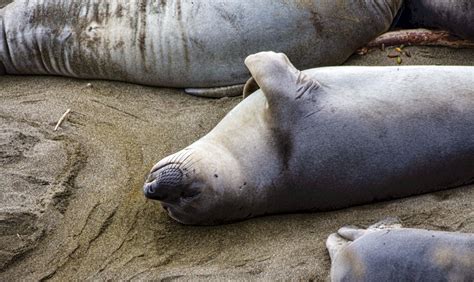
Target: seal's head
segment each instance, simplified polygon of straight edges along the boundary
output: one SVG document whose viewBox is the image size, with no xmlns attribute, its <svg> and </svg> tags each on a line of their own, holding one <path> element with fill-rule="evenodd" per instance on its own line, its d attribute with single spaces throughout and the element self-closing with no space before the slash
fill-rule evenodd
<svg viewBox="0 0 474 282">
<path fill-rule="evenodd" d="M 185 224 L 215 224 L 231 220 L 237 216 L 233 211 L 238 212 L 242 205 L 238 207 L 239 190 L 231 189 L 238 181 L 239 173 L 228 169 L 229 165 L 235 166 L 233 158 L 223 149 L 215 147 L 211 149 L 206 146 L 191 146 L 158 162 L 152 169 L 144 185 L 144 195 L 149 199 L 160 201 L 162 206 L 173 219 Z"/>
<path fill-rule="evenodd" d="M 195 198 L 200 194 L 202 189 L 200 181 L 192 181 L 190 176 L 195 176 L 195 169 L 189 159 L 191 152 L 184 150 L 162 161 L 153 167 L 144 186 L 144 193 L 147 198 L 161 201 L 167 203 L 174 203 L 182 201 L 190 201 Z"/>
</svg>

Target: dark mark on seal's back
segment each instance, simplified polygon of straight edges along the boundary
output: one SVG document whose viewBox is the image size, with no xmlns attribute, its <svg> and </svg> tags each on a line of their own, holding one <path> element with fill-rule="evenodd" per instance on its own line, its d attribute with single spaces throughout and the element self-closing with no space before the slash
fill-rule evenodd
<svg viewBox="0 0 474 282">
<path fill-rule="evenodd" d="M 186 33 L 186 29 L 184 25 L 182 14 L 182 5 L 181 0 L 176 0 L 176 14 L 178 22 L 178 24 L 182 42 L 184 62 L 187 69 L 190 65 L 190 59 L 189 52 L 188 41 Z"/>
<path fill-rule="evenodd" d="M 115 16 L 118 18 L 121 18 L 123 15 L 123 6 L 120 4 L 118 4 L 115 12 Z"/>
<path fill-rule="evenodd" d="M 275 135 L 275 140 L 278 140 L 276 145 L 279 152 L 279 155 L 282 156 L 282 160 L 283 166 L 285 170 L 289 167 L 289 161 L 291 157 L 292 153 L 292 143 L 289 134 L 287 134 L 282 130 L 278 128 L 273 128 L 272 132 L 273 131 Z"/>
<path fill-rule="evenodd" d="M 316 32 L 321 34 L 325 34 L 323 32 L 323 25 L 321 21 L 321 18 L 317 12 L 313 10 L 311 10 L 310 13 L 311 13 L 311 17 L 310 18 L 314 27 Z"/>
<path fill-rule="evenodd" d="M 147 69 L 148 69 L 146 62 L 147 57 L 146 54 L 146 40 L 147 34 L 146 36 L 147 18 L 147 5 L 146 0 L 140 0 L 139 5 L 139 11 L 140 25 L 139 32 L 137 40 L 140 53 L 143 64 L 146 70 Z"/>
</svg>

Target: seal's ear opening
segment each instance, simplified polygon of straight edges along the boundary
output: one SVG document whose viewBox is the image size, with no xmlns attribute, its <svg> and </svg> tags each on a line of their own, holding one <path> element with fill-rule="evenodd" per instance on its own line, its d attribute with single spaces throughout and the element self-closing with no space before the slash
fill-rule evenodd
<svg viewBox="0 0 474 282">
<path fill-rule="evenodd" d="M 253 77 L 252 77 L 248 79 L 244 86 L 243 93 L 243 99 L 244 99 L 259 89 L 259 86 Z"/>
</svg>

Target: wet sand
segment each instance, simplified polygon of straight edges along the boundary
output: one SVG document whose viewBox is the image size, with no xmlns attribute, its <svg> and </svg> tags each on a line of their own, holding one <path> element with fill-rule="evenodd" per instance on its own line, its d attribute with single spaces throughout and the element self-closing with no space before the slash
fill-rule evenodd
<svg viewBox="0 0 474 282">
<path fill-rule="evenodd" d="M 353 224 L 365 227 L 385 217 L 398 216 L 406 226 L 453 231 L 474 232 L 474 185 L 418 196 L 331 212 L 267 216 L 232 224 L 210 227 L 185 226 L 171 220 L 157 203 L 144 198 L 141 190 L 145 175 L 154 163 L 163 157 L 183 148 L 208 132 L 242 98 L 206 99 L 192 97 L 179 90 L 156 88 L 116 82 L 82 80 L 54 77 L 0 76 L 0 280 L 67 280 L 146 279 L 183 280 L 262 279 L 327 280 L 330 263 L 324 245 L 326 237 L 344 224 Z M 409 47 L 412 57 L 404 57 L 403 64 L 439 64 L 472 65 L 474 61 L 474 50 L 419 47 Z M 364 56 L 355 55 L 346 63 L 353 65 L 396 65 L 395 59 L 386 58 L 388 51 L 373 50 Z M 69 107 L 72 112 L 58 131 L 53 131 L 56 122 Z"/>
</svg>

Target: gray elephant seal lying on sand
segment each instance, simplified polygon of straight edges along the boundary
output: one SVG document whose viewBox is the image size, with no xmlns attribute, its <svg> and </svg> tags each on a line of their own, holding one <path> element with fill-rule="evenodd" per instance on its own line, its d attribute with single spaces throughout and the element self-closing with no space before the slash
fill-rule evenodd
<svg viewBox="0 0 474 282">
<path fill-rule="evenodd" d="M 155 165 L 144 187 L 145 196 L 160 201 L 171 217 L 185 224 L 215 224 L 267 214 L 288 212 L 329 210 L 445 189 L 474 182 L 474 67 L 447 67 L 425 66 L 399 67 L 333 67 L 313 69 L 301 72 L 292 65 L 284 54 L 265 52 L 247 57 L 245 63 L 261 89 L 240 103 L 207 135 L 183 150 L 162 160 Z"/>
<path fill-rule="evenodd" d="M 471 0 L 461 0 L 448 4 L 443 0 L 430 1 L 426 0 L 407 1 L 397 0 L 328 1 L 322 0 L 301 1 L 273 0 L 228 0 L 160 1 L 134 0 L 74 1 L 70 0 L 38 1 L 17 0 L 0 10 L 0 74 L 35 74 L 58 75 L 82 78 L 118 80 L 148 85 L 187 88 L 188 93 L 204 96 L 217 97 L 236 94 L 249 76 L 242 62 L 246 56 L 260 51 L 273 50 L 286 53 L 297 67 L 302 68 L 341 64 L 356 50 L 390 28 L 397 14 L 401 15 L 400 25 L 410 28 L 417 27 L 432 27 L 445 29 L 473 40 L 472 26 L 464 24 L 473 20 L 473 5 Z M 406 2 L 405 9 L 401 11 L 402 2 Z"/>
<path fill-rule="evenodd" d="M 405 28 L 421 27 L 430 28 L 435 28 L 445 30 L 464 38 L 474 40 L 474 26 L 472 23 L 474 20 L 474 1 L 470 0 L 458 0 L 454 1 L 442 0 L 405 0 L 403 10 L 400 14 L 400 17 L 398 22 L 400 27 Z"/>
<path fill-rule="evenodd" d="M 326 243 L 331 259 L 331 281 L 474 281 L 474 234 L 450 232 L 432 231 L 419 229 L 405 228 L 393 221 L 382 221 L 366 229 L 361 229 L 350 227 L 343 227 L 336 233 L 330 235 Z"/>
<path fill-rule="evenodd" d="M 247 55 L 266 50 L 285 51 L 299 67 L 305 68 L 323 65 L 331 65 L 343 63 L 355 50 L 380 34 L 388 30 L 403 0 L 327 1 L 246 0 L 140 1 L 117 0 L 93 1 L 34 1 L 18 0 L 3 9 L 0 14 L 0 63 L 7 74 L 43 74 L 127 81 L 147 85 L 175 87 L 219 87 L 245 83 L 249 75 L 242 62 Z M 197 94 L 221 96 L 219 91 L 200 92 L 196 90 Z"/>
</svg>

